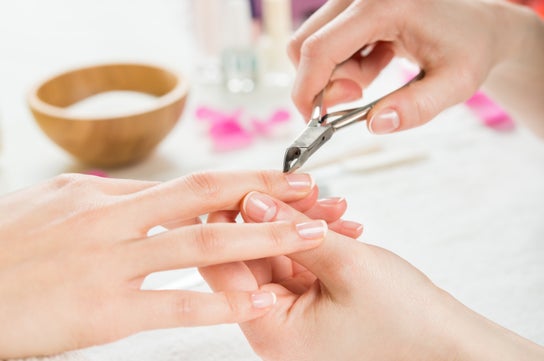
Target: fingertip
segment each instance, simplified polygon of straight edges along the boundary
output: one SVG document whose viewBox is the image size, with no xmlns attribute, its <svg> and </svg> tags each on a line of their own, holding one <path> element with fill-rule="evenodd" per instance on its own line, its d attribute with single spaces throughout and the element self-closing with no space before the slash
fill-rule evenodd
<svg viewBox="0 0 544 361">
<path fill-rule="evenodd" d="M 264 309 L 269 309 L 277 303 L 277 296 L 274 292 L 270 291 L 258 291 L 250 294 L 251 303 L 253 308 L 261 310 Z"/>
<path fill-rule="evenodd" d="M 316 185 L 315 181 L 311 174 L 305 173 L 289 173 L 283 175 L 290 189 L 299 192 L 303 192 L 307 195 L 311 193 L 314 189 Z"/>
<path fill-rule="evenodd" d="M 347 232 L 345 233 L 350 235 L 349 236 L 353 238 L 357 238 L 361 236 L 364 230 L 364 226 L 361 224 L 357 222 L 352 221 L 342 220 L 341 224 L 342 228 Z"/>
<path fill-rule="evenodd" d="M 431 120 L 444 110 L 463 101 L 476 87 L 473 82 L 467 81 L 461 76 L 455 76 L 446 68 L 423 71 L 405 86 L 400 88 L 378 102 L 369 114 L 368 129 L 375 134 L 384 134 L 412 128 L 423 125 Z"/>
<path fill-rule="evenodd" d="M 321 198 L 317 201 L 321 204 L 324 205 L 332 205 L 347 204 L 345 197 L 332 196 L 330 197 Z"/>
<path fill-rule="evenodd" d="M 326 221 L 322 220 L 312 220 L 299 223 L 295 224 L 296 231 L 301 238 L 305 240 L 321 241 L 325 238 L 328 231 L 328 225 Z"/>
<path fill-rule="evenodd" d="M 256 191 L 252 191 L 246 195 L 242 201 L 242 205 L 241 207 L 244 218 L 247 218 L 252 221 L 261 222 L 267 222 L 271 221 L 276 217 L 278 210 L 276 203 L 273 198 L 265 194 Z"/>
<path fill-rule="evenodd" d="M 392 108 L 385 108 L 374 111 L 370 118 L 367 125 L 369 130 L 372 134 L 387 134 L 392 133 L 396 131 L 400 128 L 401 123 L 399 114 L 397 110 Z"/>
<path fill-rule="evenodd" d="M 343 220 L 342 218 L 338 220 L 329 224 L 329 229 L 337 233 L 350 238 L 356 239 L 362 235 L 364 228 L 362 224 L 356 222 Z"/>
<path fill-rule="evenodd" d="M 345 198 L 343 197 L 329 197 L 325 198 L 322 198 L 316 201 L 318 205 L 324 208 L 331 209 L 336 209 L 342 211 L 342 213 L 346 210 L 347 206 L 347 202 Z"/>
<path fill-rule="evenodd" d="M 319 193 L 318 187 L 316 186 L 315 186 L 310 194 L 304 198 L 293 202 L 289 202 L 288 205 L 300 212 L 304 212 L 310 209 L 316 204 Z"/>
</svg>

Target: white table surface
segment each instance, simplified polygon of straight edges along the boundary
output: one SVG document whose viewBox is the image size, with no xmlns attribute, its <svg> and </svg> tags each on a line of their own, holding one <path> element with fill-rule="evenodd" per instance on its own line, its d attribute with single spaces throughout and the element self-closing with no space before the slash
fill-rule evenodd
<svg viewBox="0 0 544 361">
<path fill-rule="evenodd" d="M 544 180 L 544 143 L 519 125 L 514 132 L 500 133 L 485 127 L 466 107 L 459 105 L 446 111 L 429 124 L 416 130 L 391 136 L 371 136 L 362 125 L 338 134 L 316 157 L 315 162 L 351 149 L 379 147 L 380 151 L 337 166 L 313 171 L 317 181 L 329 195 L 345 196 L 350 204 L 346 217 L 365 223 L 365 233 L 360 240 L 391 249 L 425 272 L 436 283 L 473 309 L 504 326 L 540 344 L 544 344 Z M 25 104 L 26 91 L 38 80 L 68 68 L 106 61 L 147 61 L 170 66 L 192 75 L 194 55 L 188 0 L 120 0 L 116 1 L 14 0 L 0 2 L 0 99 L 2 147 L 0 153 L 0 192 L 5 193 L 66 172 L 87 170 L 42 135 Z M 285 147 L 304 125 L 297 117 L 284 130 L 283 134 L 271 139 L 258 139 L 250 148 L 219 154 L 213 151 L 204 128 L 194 117 L 195 106 L 205 104 L 230 109 L 241 105 L 251 114 L 266 114 L 279 105 L 292 108 L 287 88 L 240 97 L 227 96 L 221 89 L 203 86 L 193 79 L 192 93 L 180 123 L 150 158 L 138 165 L 109 172 L 114 177 L 166 180 L 203 169 L 279 168 Z M 164 330 L 142 333 L 114 343 L 61 355 L 50 359 L 69 360 L 257 360 L 236 325 Z M 192 270 L 152 275 L 146 282 L 146 287 L 155 288 L 186 280 L 186 287 L 205 290 Z M 391 68 L 368 92 L 370 99 L 399 81 L 398 70 Z M 392 167 L 387 159 L 399 159 L 399 155 L 414 161 Z"/>
</svg>

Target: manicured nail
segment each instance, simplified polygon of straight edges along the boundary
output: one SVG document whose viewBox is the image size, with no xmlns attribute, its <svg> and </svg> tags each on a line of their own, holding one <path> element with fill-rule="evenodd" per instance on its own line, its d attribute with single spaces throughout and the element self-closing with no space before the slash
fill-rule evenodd
<svg viewBox="0 0 544 361">
<path fill-rule="evenodd" d="M 384 134 L 391 133 L 399 127 L 400 123 L 400 119 L 398 114 L 395 110 L 391 109 L 383 109 L 377 113 L 370 119 L 369 123 L 369 127 L 370 131 L 374 134 Z"/>
<path fill-rule="evenodd" d="M 256 221 L 260 221 L 265 222 L 271 221 L 275 216 L 277 212 L 277 207 L 275 202 L 268 196 L 261 193 L 255 192 L 251 192 L 245 199 L 243 207 L 246 214 L 250 217 Z"/>
<path fill-rule="evenodd" d="M 363 225 L 359 223 L 351 221 L 342 221 L 341 226 L 342 224 L 342 227 L 348 230 L 354 231 L 358 233 L 361 233 L 363 230 Z"/>
<path fill-rule="evenodd" d="M 329 197 L 327 198 L 320 199 L 317 201 L 319 205 L 325 206 L 336 206 L 344 201 L 344 198 L 342 197 Z"/>
<path fill-rule="evenodd" d="M 324 238 L 328 229 L 327 223 L 322 220 L 311 221 L 297 224 L 296 229 L 298 233 L 302 238 L 307 239 L 320 239 Z"/>
<path fill-rule="evenodd" d="M 300 173 L 293 173 L 291 174 L 287 174 L 285 177 L 290 187 L 296 190 L 305 190 L 310 191 L 315 184 L 313 178 L 308 174 Z"/>
<path fill-rule="evenodd" d="M 258 308 L 260 309 L 269 307 L 273 305 L 277 302 L 277 297 L 275 293 L 271 292 L 257 292 L 252 294 L 251 295 L 251 301 L 253 305 L 253 307 Z"/>
</svg>

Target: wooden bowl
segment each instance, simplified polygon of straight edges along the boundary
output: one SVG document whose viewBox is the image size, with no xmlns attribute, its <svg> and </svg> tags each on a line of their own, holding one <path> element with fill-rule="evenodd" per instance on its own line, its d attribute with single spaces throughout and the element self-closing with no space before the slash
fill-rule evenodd
<svg viewBox="0 0 544 361">
<path fill-rule="evenodd" d="M 39 126 L 51 140 L 81 161 L 93 166 L 106 167 L 114 167 L 126 165 L 142 160 L 155 148 L 172 129 L 180 118 L 187 98 L 189 86 L 188 81 L 175 72 L 152 65 L 142 64 L 105 64 L 73 70 L 48 79 L 31 90 L 28 101 L 30 108 Z M 109 91 L 135 91 L 149 94 L 157 97 L 153 104 L 141 111 L 108 117 L 76 116 L 66 108 L 90 96 Z"/>
</svg>

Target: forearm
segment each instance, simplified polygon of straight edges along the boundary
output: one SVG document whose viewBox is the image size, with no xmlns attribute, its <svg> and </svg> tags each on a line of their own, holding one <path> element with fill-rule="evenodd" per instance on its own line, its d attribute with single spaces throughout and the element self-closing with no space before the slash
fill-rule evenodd
<svg viewBox="0 0 544 361">
<path fill-rule="evenodd" d="M 447 301 L 443 303 L 444 307 L 443 312 L 446 326 L 443 335 L 449 355 L 441 359 L 451 361 L 479 361 L 483 360 L 506 361 L 538 361 L 544 359 L 544 348 L 502 327 L 469 309 L 449 295 L 445 295 Z"/>
<path fill-rule="evenodd" d="M 496 40 L 501 43 L 503 57 L 501 62 L 492 70 L 484 84 L 485 91 L 495 100 L 499 103 L 516 119 L 522 121 L 540 136 L 544 138 L 544 23 L 534 12 L 519 6 L 500 2 L 492 5 L 497 13 L 497 18 L 501 20 L 497 25 L 501 30 Z"/>
</svg>

